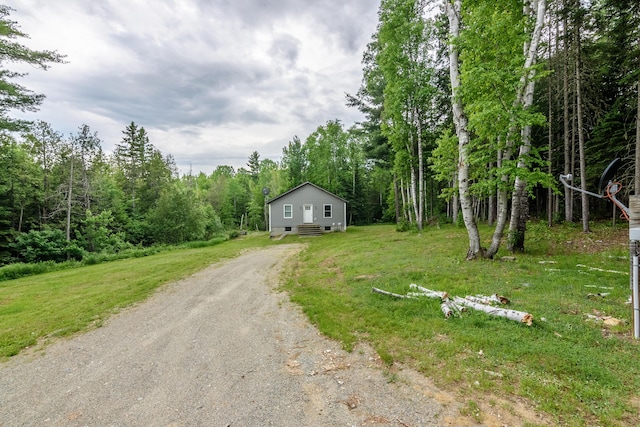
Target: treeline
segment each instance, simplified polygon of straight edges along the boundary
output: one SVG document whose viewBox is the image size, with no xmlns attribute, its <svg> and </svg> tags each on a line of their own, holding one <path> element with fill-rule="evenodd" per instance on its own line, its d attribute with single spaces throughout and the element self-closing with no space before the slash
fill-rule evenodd
<svg viewBox="0 0 640 427">
<path fill-rule="evenodd" d="M 161 153 L 151 142 L 144 128 L 132 122 L 122 131 L 123 137 L 110 155 L 104 153 L 99 135 L 83 124 L 74 135 L 64 137 L 47 123 L 39 121 L 18 137 L 5 133 L 0 136 L 0 263 L 80 259 L 91 253 L 114 253 L 133 248 L 211 239 L 237 229 L 266 230 L 265 204 L 267 199 L 307 181 L 312 181 L 349 201 L 349 219 L 352 224 L 366 224 L 383 219 L 387 213 L 386 189 L 390 180 L 375 167 L 368 167 L 361 149 L 362 135 L 353 129 L 345 130 L 339 121 L 330 121 L 316 130 L 303 143 L 296 136 L 283 150 L 284 159 L 281 163 L 261 158 L 257 150 L 249 155 L 246 169 L 220 165 L 210 174 L 201 173 L 179 176 L 172 156 Z"/>
</svg>

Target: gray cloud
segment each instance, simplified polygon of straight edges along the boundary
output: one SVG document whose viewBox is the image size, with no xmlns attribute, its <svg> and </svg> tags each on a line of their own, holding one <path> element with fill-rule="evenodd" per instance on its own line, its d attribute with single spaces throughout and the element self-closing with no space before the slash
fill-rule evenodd
<svg viewBox="0 0 640 427">
<path fill-rule="evenodd" d="M 291 67 L 296 65 L 296 62 L 298 58 L 300 46 L 300 41 L 296 38 L 287 34 L 281 34 L 276 36 L 269 50 L 269 54 L 276 60 L 283 60 L 287 66 Z"/>
<path fill-rule="evenodd" d="M 360 118 L 359 112 L 345 108 L 344 93 L 357 91 L 361 78 L 361 55 L 377 23 L 378 1 L 367 0 L 308 2 L 297 0 L 161 0 L 152 4 L 114 0 L 93 1 L 67 0 L 63 3 L 35 0 L 28 3 L 10 0 L 8 5 L 18 10 L 11 16 L 31 38 L 27 44 L 38 49 L 56 49 L 68 55 L 69 64 L 55 66 L 47 73 L 26 69 L 30 74 L 21 84 L 48 95 L 40 112 L 27 118 L 50 121 L 54 128 L 68 135 L 84 122 L 99 134 L 107 151 L 117 144 L 127 123 L 134 121 L 148 130 L 154 144 L 164 152 L 173 154 L 182 171 L 188 166 L 209 172 L 219 164 L 244 165 L 250 153 L 257 149 L 263 158 L 279 158 L 281 150 L 294 135 L 304 138 L 318 126 L 338 117 L 347 125 Z"/>
</svg>

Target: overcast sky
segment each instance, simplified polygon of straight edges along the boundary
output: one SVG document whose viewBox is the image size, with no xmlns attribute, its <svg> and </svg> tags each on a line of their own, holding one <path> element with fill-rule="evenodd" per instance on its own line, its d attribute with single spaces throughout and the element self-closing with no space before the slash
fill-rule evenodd
<svg viewBox="0 0 640 427">
<path fill-rule="evenodd" d="M 103 150 L 110 151 L 122 138 L 122 132 L 131 121 L 147 129 L 152 143 L 164 153 L 174 155 L 181 173 L 211 172 L 218 164 L 244 168 L 250 154 L 257 150 L 262 159 L 280 160 L 283 148 L 296 134 L 303 140 L 320 125 L 338 118 L 348 127 L 363 118 L 357 110 L 345 107 L 345 92 L 356 94 L 362 78 L 362 54 L 376 27 L 379 0 L 69 0 L 10 0 L 4 3 L 15 9 L 10 16 L 30 38 L 20 41 L 31 48 L 55 50 L 66 55 L 67 64 L 56 64 L 48 71 L 28 68 L 29 76 L 19 80 L 22 85 L 47 96 L 39 112 L 26 115 L 30 120 L 43 119 L 67 137 L 85 123 L 101 137 Z"/>
</svg>

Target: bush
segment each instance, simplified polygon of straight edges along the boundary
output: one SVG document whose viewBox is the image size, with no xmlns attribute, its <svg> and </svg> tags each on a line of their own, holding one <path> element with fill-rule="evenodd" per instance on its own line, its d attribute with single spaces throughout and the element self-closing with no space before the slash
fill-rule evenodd
<svg viewBox="0 0 640 427">
<path fill-rule="evenodd" d="M 401 221 L 396 224 L 396 231 L 399 232 L 406 232 L 411 230 L 415 228 L 413 224 L 412 224 L 407 221 Z"/>
<path fill-rule="evenodd" d="M 81 260 L 83 255 L 83 251 L 75 242 L 68 242 L 62 230 L 44 230 L 40 231 L 34 230 L 18 235 L 14 246 L 18 254 L 20 259 L 28 263 L 33 263 L 47 261 L 62 262 L 71 259 Z"/>
</svg>

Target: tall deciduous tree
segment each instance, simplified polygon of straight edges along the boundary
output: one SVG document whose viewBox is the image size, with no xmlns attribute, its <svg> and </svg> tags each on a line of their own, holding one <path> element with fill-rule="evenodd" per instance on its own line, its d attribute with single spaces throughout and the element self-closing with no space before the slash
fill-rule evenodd
<svg viewBox="0 0 640 427">
<path fill-rule="evenodd" d="M 469 259 L 482 252 L 492 258 L 499 248 L 508 215 L 508 187 L 513 184 L 509 245 L 510 249 L 523 249 L 528 209 L 527 186 L 547 179 L 545 174 L 534 167 L 537 157 L 531 146 L 531 126 L 542 122 L 543 117 L 529 111 L 533 101 L 537 71 L 536 62 L 545 13 L 545 0 L 507 1 L 497 4 L 474 0 L 446 1 L 451 38 L 450 63 L 454 118 L 458 140 L 458 185 L 463 216 L 470 235 Z M 478 233 L 472 208 L 474 197 L 486 196 L 498 188 L 498 214 L 491 246 L 485 253 L 476 241 Z"/>
<path fill-rule="evenodd" d="M 308 137 L 305 142 L 304 149 L 308 162 L 307 179 L 315 184 L 320 186 L 335 194 L 341 194 L 349 181 L 346 165 L 347 152 L 346 148 L 347 144 L 347 134 L 339 120 L 330 120 L 324 125 L 319 127 L 312 133 Z"/>
<path fill-rule="evenodd" d="M 289 189 L 293 188 L 305 182 L 306 178 L 307 162 L 305 151 L 303 149 L 303 145 L 298 136 L 294 136 L 292 140 L 288 142 L 288 145 L 282 149 L 283 154 L 282 163 L 286 178 L 286 184 Z"/>
<path fill-rule="evenodd" d="M 450 42 L 449 50 L 450 78 L 452 94 L 452 100 L 453 120 L 458 140 L 458 150 L 457 175 L 460 205 L 469 240 L 469 247 L 467 253 L 467 260 L 474 259 L 483 254 L 477 223 L 472 210 L 472 199 L 469 189 L 469 174 L 470 164 L 469 157 L 470 135 L 468 127 L 468 119 L 464 109 L 460 92 L 460 55 L 458 41 L 460 34 L 462 6 L 462 0 L 446 1 L 446 12 L 449 20 Z"/>
<path fill-rule="evenodd" d="M 514 122 L 514 126 L 519 124 L 521 136 L 521 142 L 517 159 L 517 166 L 512 201 L 512 208 L 508 244 L 510 251 L 524 251 L 525 234 L 529 211 L 527 186 L 536 183 L 530 173 L 531 169 L 531 138 L 532 126 L 536 121 L 529 116 Z M 546 0 L 524 0 L 523 11 L 525 39 L 523 47 L 524 55 L 524 60 L 515 99 L 515 108 L 527 113 L 533 104 L 536 81 L 536 75 L 538 71 L 536 64 L 539 54 L 539 47 L 545 22 L 546 10 Z"/>
<path fill-rule="evenodd" d="M 37 220 L 38 203 L 41 196 L 41 175 L 38 167 L 26 147 L 19 145 L 14 138 L 6 134 L 0 134 L 0 265 L 10 259 L 10 248 L 16 236 L 20 234 L 23 230 L 31 228 Z"/>
<path fill-rule="evenodd" d="M 40 202 L 41 206 L 40 211 L 40 223 L 46 224 L 51 213 L 51 205 L 56 189 L 52 187 L 52 176 L 53 170 L 62 142 L 62 135 L 58 132 L 54 130 L 50 124 L 42 121 L 38 121 L 32 127 L 30 132 L 25 135 L 25 139 L 26 143 L 30 148 L 32 154 L 42 170 L 42 188 L 43 196 Z"/>
<path fill-rule="evenodd" d="M 192 240 L 200 240 L 205 238 L 208 222 L 214 219 L 214 213 L 209 205 L 209 209 L 196 198 L 193 189 L 176 180 L 172 186 L 164 188 L 156 206 L 150 210 L 148 215 L 151 232 L 156 242 L 162 243 L 177 244 Z"/>
<path fill-rule="evenodd" d="M 433 36 L 434 32 L 432 22 L 424 18 L 426 2 L 422 0 L 384 0 L 380 7 L 380 24 L 377 36 L 379 45 L 378 61 L 386 84 L 384 88 L 383 133 L 389 138 L 396 153 L 396 164 L 407 171 L 410 184 L 408 195 L 418 229 L 422 229 L 425 212 L 425 137 L 430 129 L 435 134 L 434 105 L 436 96 Z"/>
<path fill-rule="evenodd" d="M 91 201 L 93 197 L 92 190 L 93 182 L 92 171 L 92 167 L 95 161 L 102 157 L 101 141 L 98 137 L 96 132 L 91 132 L 89 125 L 83 124 L 79 128 L 77 133 L 71 137 L 71 142 L 75 148 L 81 169 L 79 172 L 82 191 L 83 206 L 87 210 L 92 210 Z"/>
</svg>

